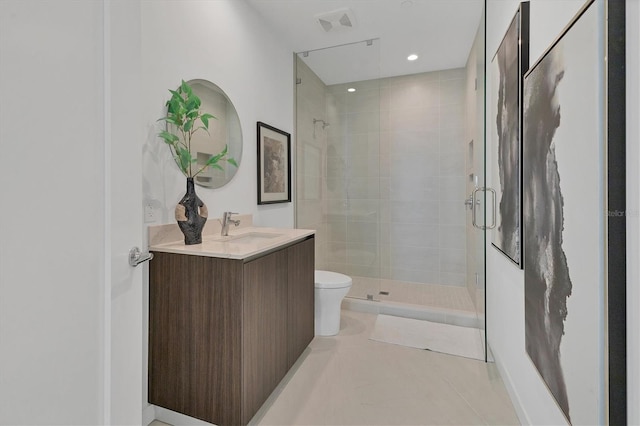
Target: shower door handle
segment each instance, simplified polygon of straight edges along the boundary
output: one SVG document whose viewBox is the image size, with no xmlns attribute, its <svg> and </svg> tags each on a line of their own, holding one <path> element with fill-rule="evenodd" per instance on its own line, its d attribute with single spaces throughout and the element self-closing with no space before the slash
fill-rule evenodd
<svg viewBox="0 0 640 426">
<path fill-rule="evenodd" d="M 472 193 L 471 198 L 472 220 L 472 225 L 478 229 L 484 230 L 491 229 L 495 228 L 496 224 L 496 193 L 494 189 L 487 187 L 476 187 Z M 480 204 L 480 201 L 477 197 L 477 193 L 481 191 L 484 192 L 491 192 L 492 196 L 492 223 L 490 226 L 484 225 L 478 225 L 476 219 L 476 206 Z"/>
</svg>

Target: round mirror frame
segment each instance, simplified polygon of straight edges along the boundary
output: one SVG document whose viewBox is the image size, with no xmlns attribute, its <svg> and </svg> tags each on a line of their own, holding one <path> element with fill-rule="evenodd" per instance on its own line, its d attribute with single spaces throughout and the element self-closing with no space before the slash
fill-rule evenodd
<svg viewBox="0 0 640 426">
<path fill-rule="evenodd" d="M 191 87 L 193 91 L 201 100 L 201 112 L 212 114 L 215 118 L 209 120 L 209 132 L 202 131 L 195 134 L 191 141 L 191 154 L 198 165 L 206 164 L 210 157 L 219 154 L 227 144 L 228 149 L 227 157 L 235 160 L 238 167 L 228 163 L 221 164 L 222 170 L 215 168 L 209 167 L 195 177 L 194 181 L 197 185 L 209 188 L 219 188 L 227 184 L 236 174 L 241 162 L 242 150 L 242 132 L 239 118 L 233 103 L 222 89 L 210 81 L 199 79 L 194 79 L 187 82 Z"/>
</svg>

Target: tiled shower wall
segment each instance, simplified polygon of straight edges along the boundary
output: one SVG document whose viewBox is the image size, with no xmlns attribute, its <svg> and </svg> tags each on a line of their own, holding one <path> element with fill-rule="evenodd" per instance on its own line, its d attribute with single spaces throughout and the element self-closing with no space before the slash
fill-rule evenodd
<svg viewBox="0 0 640 426">
<path fill-rule="evenodd" d="M 465 69 L 456 69 L 340 85 L 328 86 L 322 97 L 318 84 L 312 101 L 314 108 L 298 98 L 298 160 L 298 178 L 303 179 L 298 191 L 306 191 L 307 182 L 319 183 L 312 178 L 317 173 L 306 170 L 314 155 L 307 151 L 318 151 L 320 159 L 315 166 L 320 168 L 320 203 L 305 197 L 298 204 L 298 227 L 313 226 L 318 230 L 317 267 L 341 272 L 358 277 L 370 277 L 409 282 L 464 286 L 466 281 L 465 240 L 465 212 L 463 202 L 465 198 Z M 323 129 L 320 123 L 313 125 L 307 111 L 322 117 L 330 125 Z M 355 87 L 357 92 L 347 93 L 347 87 Z M 311 122 L 311 138 L 305 129 Z"/>
</svg>

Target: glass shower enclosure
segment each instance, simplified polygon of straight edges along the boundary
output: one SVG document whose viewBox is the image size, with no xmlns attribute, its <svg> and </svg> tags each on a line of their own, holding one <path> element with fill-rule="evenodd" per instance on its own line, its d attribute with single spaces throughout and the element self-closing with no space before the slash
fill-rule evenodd
<svg viewBox="0 0 640 426">
<path fill-rule="evenodd" d="M 296 57 L 296 227 L 316 229 L 316 268 L 343 273 L 353 278 L 353 286 L 344 303 L 356 309 L 443 322 L 452 322 L 484 330 L 484 231 L 472 225 L 473 215 L 481 229 L 484 219 L 484 192 L 476 192 L 473 202 L 468 200 L 475 189 L 484 187 L 484 27 L 482 23 L 465 67 L 397 76 L 380 76 L 380 40 L 376 39 L 300 53 Z M 365 78 L 350 79 L 351 67 L 368 70 Z"/>
</svg>

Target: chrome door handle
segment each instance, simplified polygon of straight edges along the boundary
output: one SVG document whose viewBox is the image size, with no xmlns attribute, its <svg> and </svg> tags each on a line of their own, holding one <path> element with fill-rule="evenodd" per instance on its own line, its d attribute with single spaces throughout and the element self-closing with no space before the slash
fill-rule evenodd
<svg viewBox="0 0 640 426">
<path fill-rule="evenodd" d="M 491 192 L 492 196 L 492 224 L 489 226 L 485 226 L 485 229 L 494 229 L 496 226 L 496 194 L 495 190 L 489 187 L 485 187 L 485 190 Z"/>
<path fill-rule="evenodd" d="M 134 267 L 146 261 L 153 259 L 154 255 L 148 252 L 143 254 L 138 247 L 133 247 L 129 253 L 129 262 L 130 266 Z"/>
<path fill-rule="evenodd" d="M 496 193 L 494 189 L 487 187 L 478 187 L 473 190 L 471 196 L 472 222 L 473 226 L 479 229 L 484 230 L 491 229 L 495 228 L 496 224 Z M 492 223 L 490 226 L 484 225 L 478 225 L 476 222 L 476 205 L 480 205 L 480 200 L 476 199 L 476 194 L 481 191 L 486 192 L 492 192 Z"/>
</svg>

